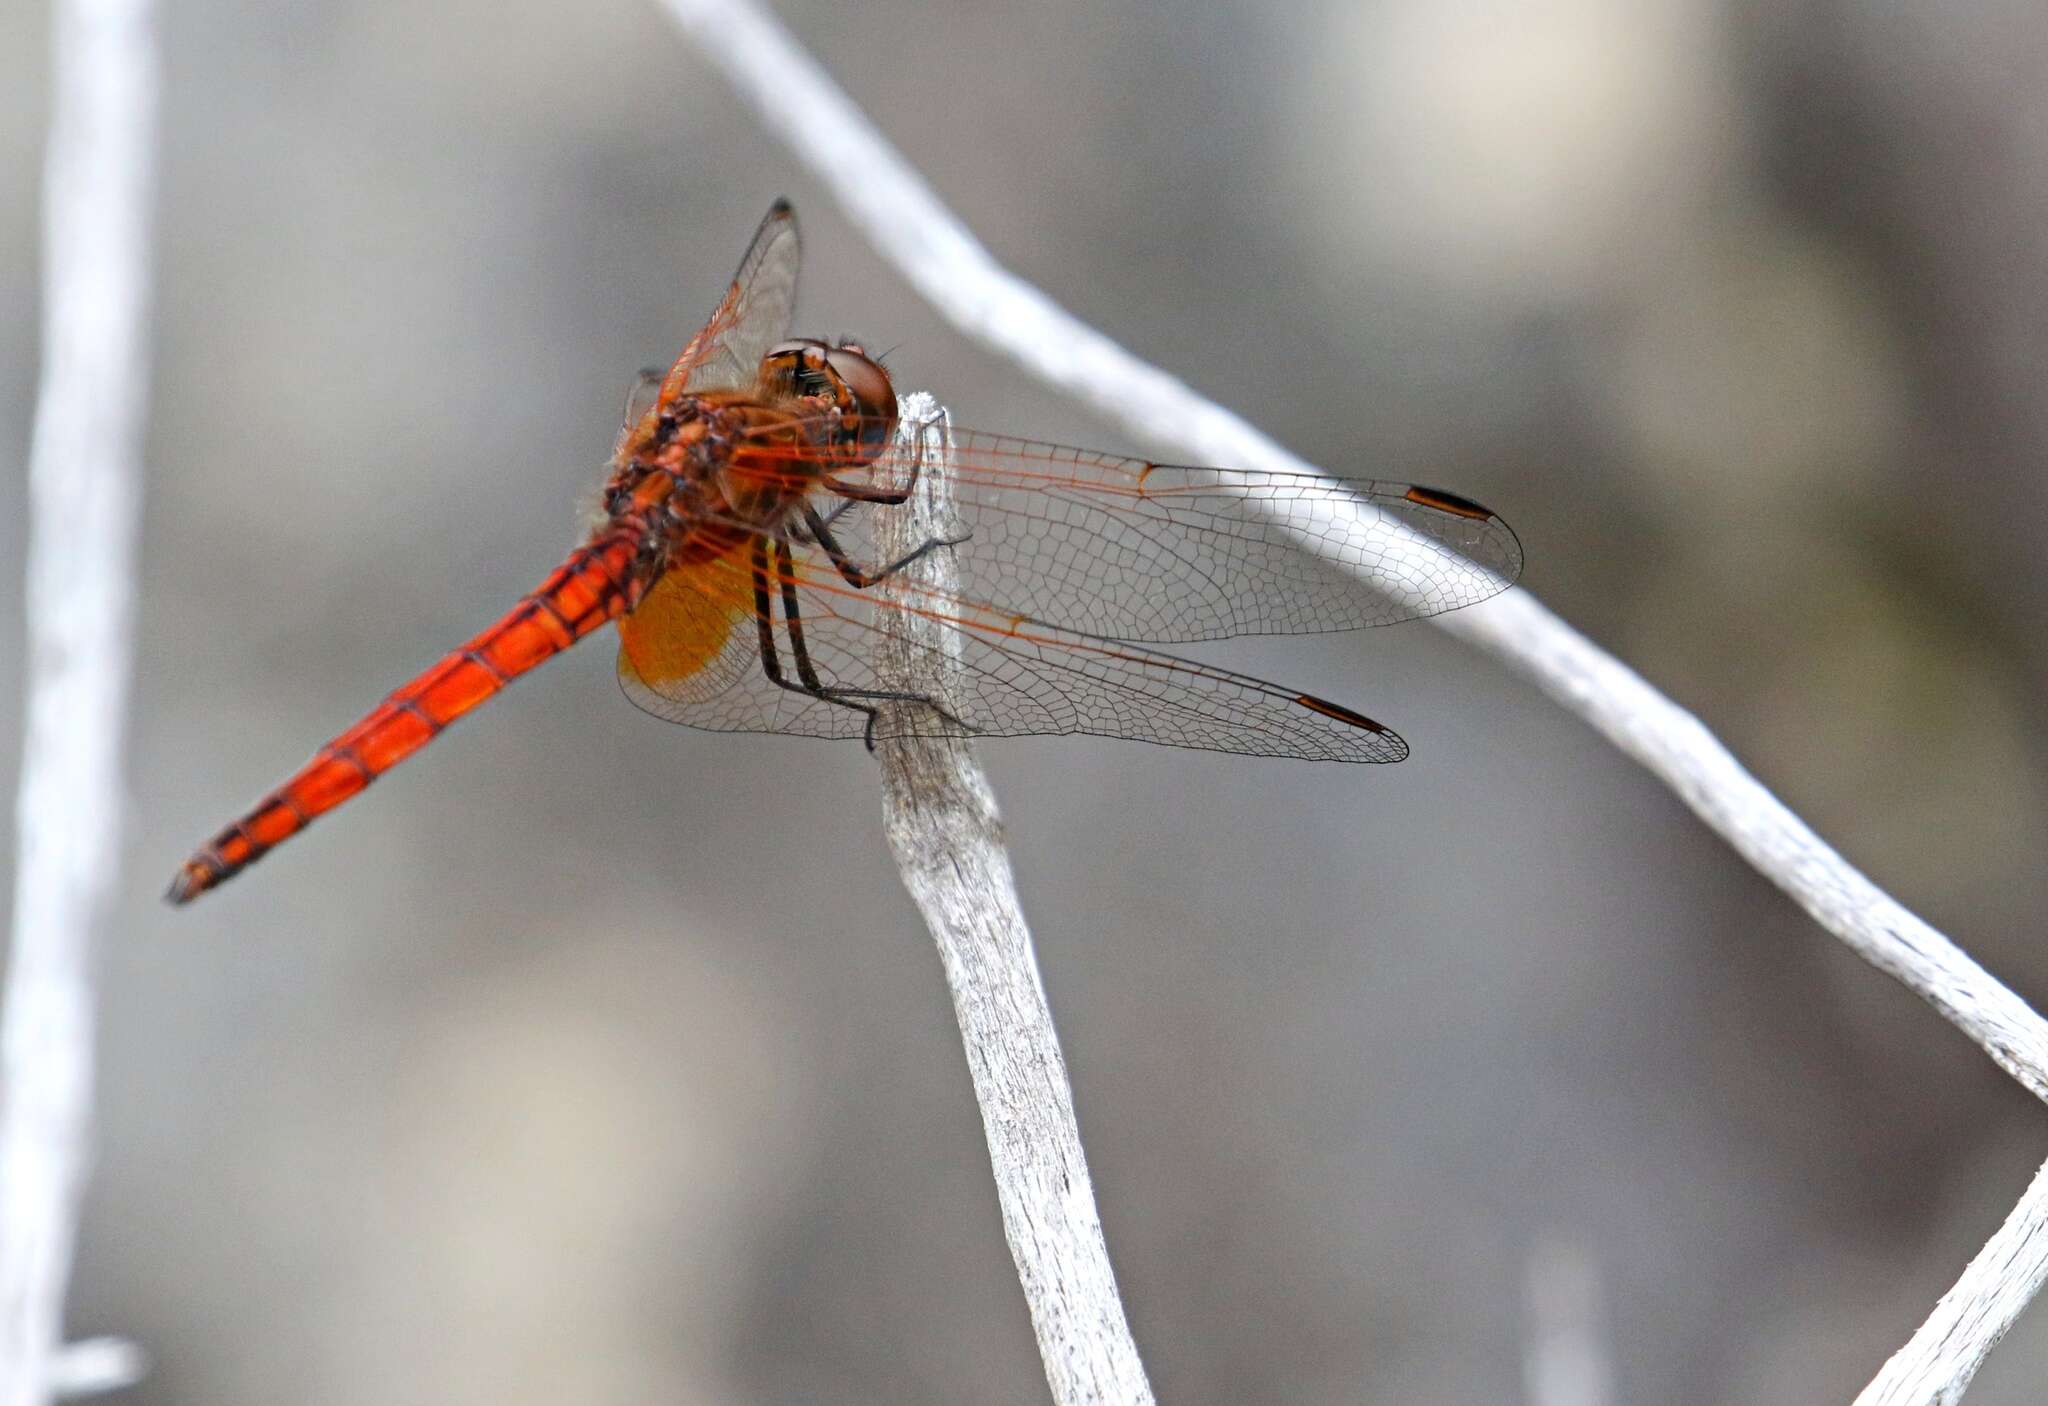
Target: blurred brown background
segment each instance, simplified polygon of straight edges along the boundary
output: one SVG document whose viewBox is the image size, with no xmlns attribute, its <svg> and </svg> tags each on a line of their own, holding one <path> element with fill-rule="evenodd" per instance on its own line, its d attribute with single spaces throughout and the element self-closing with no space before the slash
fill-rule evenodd
<svg viewBox="0 0 2048 1406">
<path fill-rule="evenodd" d="M 788 193 L 808 223 L 805 331 L 862 333 L 969 425 L 1137 449 L 938 323 L 645 1 L 175 0 L 167 6 L 158 352 L 132 765 L 136 823 L 105 967 L 102 1140 L 72 1307 L 74 1331 L 133 1334 L 158 1357 L 141 1403 L 1035 1403 L 1045 1398 L 936 961 L 883 853 L 874 768 L 857 747 L 664 728 L 618 697 L 605 644 L 553 665 L 304 840 L 188 912 L 156 901 L 177 860 L 342 724 L 534 584 L 571 542 L 634 370 L 671 357 L 713 303 L 767 201 Z M 2048 11 L 2032 0 L 1901 6 L 1869 0 L 1420 0 L 1173 7 L 784 2 L 779 11 L 994 249 L 1069 306 L 1332 469 L 1437 481 L 1495 504 L 1522 532 L 1537 592 L 1699 714 L 1822 833 L 2034 1000 L 2048 994 L 2042 524 L 2048 512 Z M 1191 1403 L 1524 1402 L 1532 1265 L 1595 1280 L 1617 1402 L 1845 1402 L 1919 1321 L 2048 1155 L 2042 1111 L 1923 1005 L 1843 952 L 1632 765 L 1492 663 L 1413 625 L 1368 636 L 1249 643 L 1225 656 L 1390 719 L 1416 748 L 1405 766 L 1368 773 L 1073 740 L 987 747 L 1073 1072 L 1113 1254 L 1160 1399 Z M 36 212 L 47 73 L 44 6 L 17 0 L 0 11 L 0 445 L 24 455 L 36 368 Z M 1989 1362 L 1972 1406 L 2039 1400 L 2048 1328 L 2037 1312 Z M 20 470 L 0 476 L 0 560 L 20 561 Z M 19 658 L 19 571 L 0 572 L 0 658 Z M 16 736 L 18 670 L 0 690 L 0 738 Z"/>
</svg>

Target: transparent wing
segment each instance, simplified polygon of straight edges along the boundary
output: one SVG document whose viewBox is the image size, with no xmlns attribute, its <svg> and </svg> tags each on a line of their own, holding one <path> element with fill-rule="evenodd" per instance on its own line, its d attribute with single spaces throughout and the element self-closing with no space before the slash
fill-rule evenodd
<svg viewBox="0 0 2048 1406">
<path fill-rule="evenodd" d="M 620 678 L 630 700 L 654 716 L 707 729 L 844 737 L 869 735 L 869 709 L 881 709 L 871 735 L 934 734 L 996 736 L 1083 733 L 1230 752 L 1351 762 L 1398 762 L 1408 750 L 1397 734 L 1347 708 L 1246 675 L 1066 629 L 956 596 L 925 590 L 898 597 L 851 587 L 812 544 L 793 542 L 788 570 L 769 552 L 742 548 L 721 559 L 671 572 L 665 579 L 667 624 L 641 620 L 659 591 L 621 623 Z M 891 649 L 925 666 L 916 672 L 952 680 L 943 696 L 895 706 L 876 673 L 875 660 Z M 776 666 L 787 683 L 801 683 L 805 673 L 829 698 L 776 684 L 762 665 L 755 605 L 757 584 L 768 602 Z M 930 657 L 941 649 L 956 655 L 956 668 Z M 673 631 L 682 642 L 672 648 L 659 642 Z"/>
<path fill-rule="evenodd" d="M 1492 511 L 1455 494 L 1401 482 L 1181 466 L 964 430 L 955 432 L 950 471 L 959 529 L 967 534 L 954 553 L 972 597 L 1074 632 L 1145 643 L 1191 642 L 1242 635 L 1306 633 L 1383 625 L 1455 610 L 1497 595 L 1519 576 L 1524 556 L 1513 530 Z M 886 505 L 847 505 L 833 527 L 851 553 L 872 555 L 871 533 Z M 902 485 L 915 470 L 908 449 L 894 447 L 870 469 L 838 471 L 867 486 Z M 792 463 L 791 478 L 816 479 L 816 468 Z M 1353 572 L 1368 573 L 1380 588 L 1366 585 Z M 839 506 L 821 491 L 820 506 Z"/>
<path fill-rule="evenodd" d="M 666 401 L 682 394 L 753 386 L 763 353 L 788 336 L 801 259 L 801 246 L 793 210 L 787 202 L 778 200 L 763 219 L 724 299 L 705 326 L 689 342 L 662 382 L 661 399 Z"/>
</svg>

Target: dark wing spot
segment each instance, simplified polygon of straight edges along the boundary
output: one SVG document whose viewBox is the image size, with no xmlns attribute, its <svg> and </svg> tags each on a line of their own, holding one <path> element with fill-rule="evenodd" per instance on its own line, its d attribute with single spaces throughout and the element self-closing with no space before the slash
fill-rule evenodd
<svg viewBox="0 0 2048 1406">
<path fill-rule="evenodd" d="M 1495 515 L 1489 509 L 1471 500 L 1444 490 L 1415 486 L 1407 489 L 1406 498 L 1416 504 L 1463 517 L 1484 521 L 1493 519 Z"/>
<path fill-rule="evenodd" d="M 1365 716 L 1335 703 L 1304 694 L 1297 696 L 1294 702 L 1311 710 L 1342 722 L 1379 734 L 1387 734 L 1390 730 Z"/>
</svg>

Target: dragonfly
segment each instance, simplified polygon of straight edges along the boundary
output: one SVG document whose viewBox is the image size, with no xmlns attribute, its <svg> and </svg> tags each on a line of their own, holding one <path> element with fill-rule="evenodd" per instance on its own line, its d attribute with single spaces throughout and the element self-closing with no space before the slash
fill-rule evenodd
<svg viewBox="0 0 2048 1406">
<path fill-rule="evenodd" d="M 1088 734 L 1234 753 L 1354 763 L 1396 763 L 1409 753 L 1399 734 L 1347 706 L 1150 646 L 1378 626 L 1466 607 L 1506 589 L 1523 565 L 1517 536 L 1493 511 L 1450 491 L 1380 480 L 1183 466 L 958 429 L 943 456 L 926 451 L 932 437 L 898 433 L 898 404 L 888 371 L 856 341 L 791 337 L 801 246 L 792 207 L 778 201 L 762 222 L 723 301 L 665 374 L 644 373 L 630 398 L 588 538 L 502 618 L 387 697 L 182 864 L 165 897 L 180 905 L 221 884 L 352 797 L 526 672 L 616 621 L 618 678 L 628 699 L 655 717 L 704 729 L 861 738 Z M 924 472 L 945 475 L 959 525 L 886 557 L 876 544 L 895 541 Z M 930 693 L 894 686 L 875 662 L 888 646 L 948 657 Z M 939 550 L 952 555 L 951 586 L 913 584 L 912 563 Z"/>
</svg>

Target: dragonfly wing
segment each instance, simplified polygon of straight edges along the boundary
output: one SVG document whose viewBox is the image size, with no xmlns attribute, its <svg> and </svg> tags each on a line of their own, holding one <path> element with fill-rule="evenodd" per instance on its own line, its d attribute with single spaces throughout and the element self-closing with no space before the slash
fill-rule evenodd
<svg viewBox="0 0 2048 1406">
<path fill-rule="evenodd" d="M 928 642 L 909 616 L 884 616 L 879 623 L 924 670 L 940 670 L 944 651 L 958 655 L 950 685 L 936 707 L 895 709 L 877 729 L 877 734 L 1009 736 L 1076 733 L 1232 753 L 1329 761 L 1387 763 L 1404 759 L 1407 743 L 1391 729 L 1338 704 L 1233 671 L 1138 646 L 1064 630 L 1040 621 L 995 615 L 953 604 L 934 612 L 943 625 L 940 642 Z"/>
<path fill-rule="evenodd" d="M 664 402 L 682 394 L 753 386 L 764 353 L 788 336 L 801 260 L 801 245 L 794 213 L 786 201 L 776 201 L 760 225 L 724 299 L 705 326 L 691 340 L 662 382 L 661 398 Z"/>
<path fill-rule="evenodd" d="M 710 650 L 711 631 L 669 657 L 706 661 L 674 678 L 649 678 L 660 652 L 632 642 L 648 604 L 620 623 L 629 643 L 620 664 L 629 697 L 657 717 L 708 729 L 844 737 L 868 735 L 868 708 L 881 708 L 873 735 L 1050 735 L 1080 733 L 1239 753 L 1360 762 L 1397 762 L 1408 750 L 1398 735 L 1353 711 L 1300 692 L 1210 665 L 1066 629 L 951 596 L 913 590 L 903 597 L 851 587 L 808 543 L 792 543 L 793 569 L 766 568 L 777 662 L 785 681 L 797 682 L 805 665 L 830 699 L 779 686 L 760 665 L 757 626 L 739 616 L 737 601 L 753 612 L 753 569 L 744 551 L 664 578 L 674 621 L 724 619 L 729 627 Z M 886 686 L 875 661 L 892 651 L 918 675 L 947 680 L 942 696 L 906 704 Z M 794 630 L 786 601 L 798 601 Z"/>
<path fill-rule="evenodd" d="M 974 597 L 1080 633 L 1146 643 L 1192 642 L 1243 635 L 1307 633 L 1382 625 L 1443 613 L 1485 600 L 1513 583 L 1522 568 L 1522 549 L 1512 529 L 1491 510 L 1451 493 L 1399 482 L 1179 466 L 969 431 L 955 431 L 951 470 L 957 517 L 967 536 L 955 553 Z M 898 449 L 866 471 L 876 484 L 903 482 L 911 468 Z M 840 535 L 859 538 L 888 507 L 864 505 L 846 512 Z"/>
</svg>

